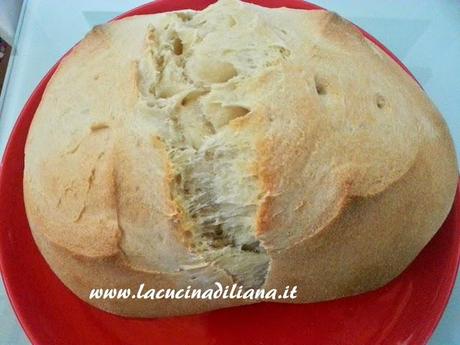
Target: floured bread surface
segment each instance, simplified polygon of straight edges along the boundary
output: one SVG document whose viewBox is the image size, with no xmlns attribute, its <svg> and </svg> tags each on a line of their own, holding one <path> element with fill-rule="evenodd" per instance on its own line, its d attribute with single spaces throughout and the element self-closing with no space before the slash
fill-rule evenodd
<svg viewBox="0 0 460 345">
<path fill-rule="evenodd" d="M 457 179 L 457 165 L 451 139 L 442 117 L 416 83 L 400 67 L 369 41 L 351 24 L 330 12 L 262 8 L 233 0 L 220 1 L 201 12 L 188 11 L 132 17 L 95 28 L 62 62 L 48 85 L 33 122 L 26 145 L 24 187 L 26 209 L 33 235 L 44 257 L 61 280 L 81 298 L 98 307 L 116 314 L 145 317 L 189 314 L 252 302 L 240 300 L 88 300 L 91 288 L 131 288 L 135 291 L 142 282 L 150 288 L 214 288 L 216 280 L 226 286 L 236 283 L 248 288 L 281 288 L 298 285 L 298 303 L 328 300 L 379 288 L 404 270 L 437 231 L 452 205 Z"/>
</svg>

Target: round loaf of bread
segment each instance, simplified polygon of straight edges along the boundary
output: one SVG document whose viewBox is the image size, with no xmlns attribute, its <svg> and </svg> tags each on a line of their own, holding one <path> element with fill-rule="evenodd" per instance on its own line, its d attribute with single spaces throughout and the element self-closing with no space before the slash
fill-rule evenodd
<svg viewBox="0 0 460 345">
<path fill-rule="evenodd" d="M 227 286 L 236 283 L 247 289 L 297 287 L 297 299 L 288 302 L 301 303 L 334 299 L 379 288 L 401 273 L 435 234 L 451 208 L 458 178 L 456 156 L 446 123 L 418 84 L 355 27 L 332 12 L 317 10 L 268 9 L 231 0 L 223 0 L 201 12 L 188 11 L 131 17 L 94 28 L 62 61 L 47 87 L 30 129 L 25 151 L 24 195 L 28 219 L 35 241 L 52 270 L 79 297 L 97 307 L 116 314 L 143 317 L 155 317 L 195 313 L 257 301 L 237 299 L 193 300 L 89 299 L 92 288 L 129 288 L 136 292 L 141 283 L 150 289 L 216 288 L 215 281 Z"/>
</svg>

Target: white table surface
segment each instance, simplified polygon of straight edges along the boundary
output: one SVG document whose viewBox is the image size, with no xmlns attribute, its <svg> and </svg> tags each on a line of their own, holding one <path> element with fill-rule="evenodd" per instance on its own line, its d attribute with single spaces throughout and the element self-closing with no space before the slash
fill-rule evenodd
<svg viewBox="0 0 460 345">
<path fill-rule="evenodd" d="M 413 73 L 445 117 L 455 142 L 458 156 L 460 149 L 460 2 L 456 0 L 408 0 L 404 1 L 316 0 L 317 4 L 337 12 L 357 24 L 377 38 L 400 58 Z M 78 41 L 93 26 L 106 21 L 122 12 L 142 4 L 145 0 L 85 0 L 73 1 L 51 0 L 25 0 L 16 34 L 14 48 L 5 86 L 0 101 L 0 155 L 2 154 L 11 129 L 22 107 L 36 85 L 56 60 Z M 431 345 L 460 345 L 460 287 L 458 283 L 440 324 L 430 342 Z M 1 285 L 0 290 L 0 345 L 12 345 L 29 343 L 17 322 Z"/>
<path fill-rule="evenodd" d="M 21 10 L 22 0 L 0 0 L 0 37 L 10 45 L 13 43 L 15 31 L 16 26 L 20 11 Z"/>
</svg>

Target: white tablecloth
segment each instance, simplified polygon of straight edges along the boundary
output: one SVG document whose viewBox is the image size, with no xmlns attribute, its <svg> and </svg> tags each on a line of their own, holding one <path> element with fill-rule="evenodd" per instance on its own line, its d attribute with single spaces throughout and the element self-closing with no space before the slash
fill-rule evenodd
<svg viewBox="0 0 460 345">
<path fill-rule="evenodd" d="M 22 0 L 0 0 L 0 37 L 5 41 L 11 45 L 13 43 L 16 26 L 20 11 L 21 10 Z"/>
</svg>

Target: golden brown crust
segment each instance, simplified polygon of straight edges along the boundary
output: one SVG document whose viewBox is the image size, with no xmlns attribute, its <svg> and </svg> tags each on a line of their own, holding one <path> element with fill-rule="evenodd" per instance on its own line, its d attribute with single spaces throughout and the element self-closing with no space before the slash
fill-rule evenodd
<svg viewBox="0 0 460 345">
<path fill-rule="evenodd" d="M 133 17 L 96 28 L 62 61 L 46 90 L 31 127 L 26 145 L 24 191 L 27 215 L 36 243 L 55 274 L 79 297 L 97 307 L 116 314 L 145 317 L 183 315 L 247 303 L 242 300 L 88 300 L 91 288 L 131 288 L 134 292 L 142 282 L 149 288 L 211 288 L 216 280 L 227 286 L 241 279 L 268 289 L 298 285 L 298 302 L 311 302 L 348 296 L 380 287 L 404 270 L 440 227 L 452 204 L 458 176 L 455 152 L 445 122 L 422 90 L 396 63 L 363 37 L 355 27 L 335 14 L 322 11 L 272 10 L 226 0 L 197 15 L 208 19 L 208 24 L 172 14 Z M 229 214 L 217 208 L 234 203 L 244 210 L 231 225 L 240 232 L 232 238 L 234 247 L 247 238 L 261 240 L 260 253 L 226 248 L 204 253 L 193 247 L 197 240 L 191 233 L 201 229 L 197 219 L 206 216 L 221 218 Z M 207 212 L 191 213 L 185 201 L 193 184 L 211 200 Z M 197 161 L 178 172 L 182 157 L 175 157 L 180 139 L 195 146 L 187 158 Z M 205 183 L 195 181 L 202 166 L 214 169 Z M 207 116 L 202 128 L 189 119 Z M 200 155 L 203 147 L 222 149 Z M 216 159 L 219 152 L 228 156 L 228 162 Z M 154 55 L 166 46 L 170 55 Z M 171 41 L 161 45 L 162 31 Z M 207 162 L 206 154 L 211 154 L 215 162 Z M 253 277 L 263 273 L 263 283 Z M 222 31 L 228 36 L 226 41 L 219 36 Z"/>
<path fill-rule="evenodd" d="M 450 209 L 456 184 L 456 166 L 450 162 L 444 162 L 441 166 L 444 170 L 440 180 L 433 180 L 433 173 L 436 168 L 431 165 L 433 155 L 445 155 L 447 151 L 453 152 L 450 142 L 442 148 L 433 149 L 433 145 L 427 145 L 417 158 L 416 162 L 404 176 L 381 193 L 367 197 L 352 197 L 342 209 L 340 215 L 315 235 L 300 242 L 286 250 L 273 253 L 270 276 L 266 282 L 267 286 L 298 285 L 300 293 L 297 302 L 307 302 L 331 299 L 352 295 L 375 289 L 383 285 L 401 273 L 428 242 L 440 226 Z"/>
</svg>

